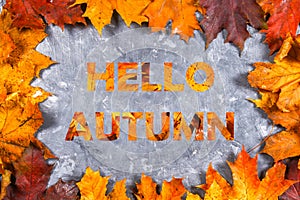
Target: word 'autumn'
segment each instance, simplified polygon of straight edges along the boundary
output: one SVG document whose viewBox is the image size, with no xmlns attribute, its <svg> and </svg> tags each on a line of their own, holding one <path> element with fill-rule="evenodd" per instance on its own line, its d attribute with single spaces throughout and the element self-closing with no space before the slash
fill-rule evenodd
<svg viewBox="0 0 300 200">
<path fill-rule="evenodd" d="M 119 138 L 120 132 L 120 118 L 124 119 L 128 119 L 128 140 L 134 141 L 137 140 L 136 125 L 138 120 L 144 119 L 145 123 L 145 130 L 147 139 L 153 141 L 160 141 L 168 139 L 170 135 L 170 119 L 171 117 L 170 112 L 162 112 L 161 117 L 161 129 L 158 133 L 154 133 L 153 127 L 154 117 L 154 112 L 123 112 L 121 116 L 119 112 L 114 112 L 111 114 L 112 124 L 111 133 L 104 133 L 104 112 L 95 112 L 96 128 L 96 138 L 100 140 L 115 140 Z M 181 132 L 183 132 L 186 140 L 190 140 L 195 131 L 195 140 L 204 140 L 204 129 L 203 125 L 204 117 L 204 112 L 196 112 L 191 122 L 187 124 L 181 112 L 173 112 L 173 140 L 181 140 L 182 137 Z M 207 122 L 208 126 L 207 135 L 207 140 L 215 140 L 216 136 L 215 131 L 216 127 L 227 140 L 234 140 L 234 112 L 226 112 L 226 127 L 214 112 L 207 112 Z M 82 136 L 84 139 L 89 141 L 93 139 L 90 129 L 83 113 L 84 112 L 75 112 L 75 113 L 69 127 L 65 140 L 69 141 L 73 140 L 75 136 Z"/>
<path fill-rule="evenodd" d="M 214 81 L 214 72 L 212 68 L 207 64 L 203 62 L 196 62 L 188 67 L 186 74 L 186 81 L 189 86 L 194 90 L 198 92 L 203 92 L 209 89 L 213 85 Z M 87 63 L 88 79 L 87 83 L 87 87 L 88 91 L 95 91 L 96 80 L 102 80 L 106 81 L 106 91 L 114 91 L 114 63 L 106 63 L 106 71 L 102 73 L 95 73 L 96 63 Z M 130 80 L 137 80 L 137 73 L 128 73 L 127 70 L 138 70 L 138 63 L 134 62 L 118 62 L 118 76 L 117 83 L 119 91 L 137 91 L 140 85 L 136 84 L 129 84 L 125 81 Z M 162 85 L 160 84 L 150 83 L 150 63 L 142 63 L 142 76 L 141 91 L 162 91 Z M 164 91 L 173 91 L 175 92 L 184 90 L 184 84 L 173 84 L 172 69 L 172 63 L 166 62 L 164 64 Z M 202 83 L 197 83 L 195 80 L 195 73 L 199 70 L 204 71 L 206 75 L 206 80 Z"/>
</svg>

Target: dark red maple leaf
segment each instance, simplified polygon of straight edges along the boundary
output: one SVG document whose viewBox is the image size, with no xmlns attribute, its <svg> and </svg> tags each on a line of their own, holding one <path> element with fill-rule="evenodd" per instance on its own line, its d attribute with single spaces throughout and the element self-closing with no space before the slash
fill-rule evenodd
<svg viewBox="0 0 300 200">
<path fill-rule="evenodd" d="M 40 200 L 45 192 L 51 172 L 53 167 L 47 164 L 43 156 L 43 152 L 37 148 L 32 145 L 26 149 L 23 154 L 21 158 L 13 163 L 14 171 L 13 173 L 15 178 L 15 183 L 10 184 L 7 188 L 7 194 L 4 200 Z"/>
<path fill-rule="evenodd" d="M 226 29 L 228 33 L 226 40 L 226 42 L 232 42 L 236 45 L 242 50 L 243 49 L 245 40 L 250 36 L 247 30 L 247 24 L 249 24 L 255 28 L 259 29 L 266 28 L 266 24 L 264 20 L 264 13 L 260 6 L 256 2 L 255 0 L 199 0 L 200 5 L 206 9 L 206 12 L 204 18 L 201 22 L 201 25 L 205 31 L 206 39 L 207 46 L 212 40 L 216 38 L 218 33 L 224 29 Z"/>
<path fill-rule="evenodd" d="M 13 21 L 13 25 L 20 28 L 33 28 L 35 29 L 40 28 L 44 28 L 45 25 L 41 16 L 43 16 L 48 24 L 55 24 L 60 26 L 63 30 L 64 24 L 74 24 L 78 22 L 86 24 L 85 19 L 80 15 L 84 14 L 79 5 L 73 7 L 69 7 L 76 1 L 74 0 L 14 0 L 7 0 L 5 7 L 12 15 Z"/>
<path fill-rule="evenodd" d="M 298 168 L 299 157 L 294 157 L 296 158 L 287 159 L 287 166 L 286 177 L 287 179 L 300 181 L 300 171 Z M 300 183 L 298 182 L 290 187 L 279 199 L 282 200 L 299 200 L 300 198 Z"/>
</svg>

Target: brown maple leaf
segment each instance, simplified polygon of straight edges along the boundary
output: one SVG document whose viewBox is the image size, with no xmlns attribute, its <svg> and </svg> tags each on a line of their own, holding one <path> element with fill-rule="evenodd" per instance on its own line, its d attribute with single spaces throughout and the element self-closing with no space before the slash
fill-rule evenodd
<svg viewBox="0 0 300 200">
<path fill-rule="evenodd" d="M 45 192 L 51 173 L 53 167 L 47 164 L 43 157 L 42 151 L 33 146 L 29 146 L 24 152 L 21 158 L 14 162 L 13 163 L 14 170 L 14 174 L 16 181 L 7 187 L 7 196 L 3 199 L 16 200 L 33 200 L 42 199 L 43 193 Z"/>
<path fill-rule="evenodd" d="M 145 10 L 143 14 L 149 18 L 149 26 L 152 27 L 152 30 L 163 30 L 166 26 L 169 20 L 173 21 L 172 22 L 172 34 L 180 34 L 181 39 L 187 40 L 194 35 L 194 30 L 200 29 L 200 26 L 196 18 L 195 12 L 197 11 L 198 7 L 196 4 L 195 0 L 185 0 L 181 1 L 175 0 L 157 0 L 153 1 Z"/>
<path fill-rule="evenodd" d="M 247 153 L 243 147 L 242 151 L 237 157 L 236 161 L 232 163 L 228 162 L 228 164 L 232 172 L 233 180 L 233 185 L 231 186 L 227 183 L 225 179 L 217 172 L 210 165 L 206 177 L 206 184 L 198 186 L 206 191 L 205 199 L 257 199 L 255 200 L 264 199 L 276 199 L 293 184 L 295 183 L 295 181 L 289 180 L 284 179 L 285 168 L 286 169 L 285 165 L 281 163 L 277 163 L 271 168 L 267 172 L 265 177 L 260 181 L 257 171 L 257 155 L 255 158 L 251 158 Z"/>
<path fill-rule="evenodd" d="M 242 50 L 243 50 L 245 40 L 250 36 L 246 28 L 248 24 L 258 29 L 267 28 L 263 18 L 264 14 L 263 10 L 260 7 L 255 0 L 224 0 L 220 1 L 216 0 L 199 0 L 201 6 L 205 8 L 206 12 L 204 18 L 201 22 L 202 27 L 203 26 L 206 37 L 206 42 L 207 46 L 212 40 L 216 38 L 218 33 L 224 29 L 226 29 L 228 33 L 226 40 L 226 42 L 232 42 L 236 45 Z"/>
<path fill-rule="evenodd" d="M 125 0 L 127 1 L 121 0 L 76 0 L 73 5 L 84 4 L 88 4 L 85 12 L 83 15 L 84 17 L 88 17 L 101 36 L 103 27 L 110 24 L 112 15 L 114 10 L 118 12 L 128 27 L 133 22 L 140 24 L 143 22 L 147 22 L 149 20 L 144 16 L 142 14 L 143 10 L 146 8 L 151 1 L 149 0 Z"/>
<path fill-rule="evenodd" d="M 287 165 L 286 179 L 287 177 L 288 179 L 298 181 L 298 183 L 296 183 L 289 188 L 279 199 L 282 200 L 298 200 L 300 196 L 300 182 L 299 184 L 300 176 L 300 169 L 298 168 L 299 158 L 300 157 L 296 157 L 288 159 L 285 162 Z"/>
<path fill-rule="evenodd" d="M 14 26 L 21 28 L 26 27 L 26 28 L 41 29 L 45 28 L 45 25 L 41 16 L 45 18 L 46 22 L 49 24 L 55 24 L 59 26 L 63 29 L 65 24 L 74 24 L 78 22 L 86 24 L 83 17 L 81 17 L 82 13 L 80 6 L 76 6 L 69 8 L 74 2 L 74 0 L 51 0 L 53 1 L 45 0 L 7 0 L 5 7 L 12 15 L 13 21 Z"/>
<path fill-rule="evenodd" d="M 290 35 L 295 36 L 298 25 L 300 22 L 300 16 L 299 12 L 300 8 L 300 0 L 260 0 L 258 2 L 266 13 L 270 14 L 270 17 L 267 22 L 268 28 L 267 30 L 262 30 L 262 32 L 266 33 L 266 38 L 265 42 L 267 42 L 269 46 L 271 55 L 280 48 L 284 40 Z"/>
<path fill-rule="evenodd" d="M 45 195 L 42 199 L 45 200 L 79 200 L 79 188 L 76 186 L 75 181 L 65 182 L 60 179 L 56 184 L 52 186 L 47 189 Z"/>
</svg>

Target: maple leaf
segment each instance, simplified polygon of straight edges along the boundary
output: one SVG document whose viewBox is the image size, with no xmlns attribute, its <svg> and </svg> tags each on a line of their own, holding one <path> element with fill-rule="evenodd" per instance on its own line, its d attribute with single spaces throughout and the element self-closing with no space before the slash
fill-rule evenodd
<svg viewBox="0 0 300 200">
<path fill-rule="evenodd" d="M 250 36 L 246 28 L 248 23 L 255 28 L 261 29 L 266 27 L 263 16 L 264 16 L 264 12 L 256 2 L 255 0 L 225 0 L 221 1 L 215 0 L 199 0 L 201 6 L 205 8 L 206 12 L 204 18 L 201 22 L 202 27 L 203 26 L 206 37 L 206 42 L 207 46 L 212 40 L 216 38 L 218 33 L 223 29 L 226 29 L 228 33 L 226 40 L 226 42 L 232 42 L 236 45 L 242 50 L 243 50 L 245 40 Z"/>
<path fill-rule="evenodd" d="M 86 200 L 107 199 L 107 198 L 105 195 L 107 189 L 106 188 L 107 182 L 108 184 L 109 177 L 101 177 L 99 171 L 94 172 L 89 166 L 86 170 L 86 171 L 80 182 L 76 183 L 80 190 L 81 196 L 81 200 Z"/>
<path fill-rule="evenodd" d="M 298 181 L 298 183 L 296 183 L 289 188 L 279 199 L 284 200 L 295 200 L 299 199 L 300 193 L 300 182 L 299 184 L 300 176 L 300 169 L 298 168 L 299 158 L 300 157 L 294 157 L 296 158 L 287 159 L 287 169 L 286 178 L 293 180 Z"/>
<path fill-rule="evenodd" d="M 137 184 L 136 184 L 138 191 L 135 195 L 136 196 L 138 200 L 149 200 L 156 199 L 158 195 L 156 191 L 157 184 L 153 182 L 152 178 L 143 174 L 142 173 L 141 179 L 141 183 Z"/>
<path fill-rule="evenodd" d="M 107 190 L 106 186 L 107 186 L 109 178 L 110 177 L 102 177 L 99 172 L 100 171 L 94 171 L 89 167 L 88 166 L 85 173 L 80 182 L 76 183 L 80 190 L 81 196 L 81 200 L 97 200 L 102 199 L 100 200 L 119 199 L 123 199 L 127 200 L 125 184 L 126 180 L 123 180 L 116 183 L 114 188 L 112 192 L 107 196 L 105 195 Z"/>
<path fill-rule="evenodd" d="M 142 14 L 143 10 L 146 8 L 151 1 L 149 0 L 129 0 L 123 1 L 125 0 L 76 0 L 73 6 L 80 4 L 87 4 L 86 12 L 82 15 L 86 18 L 87 16 L 98 31 L 101 36 L 102 30 L 104 26 L 110 24 L 112 15 L 114 10 L 118 12 L 128 27 L 133 21 L 141 25 L 142 22 L 146 22 L 149 20 L 144 16 Z"/>
<path fill-rule="evenodd" d="M 116 183 L 113 190 L 112 191 L 109 195 L 109 199 L 114 200 L 131 200 L 127 197 L 126 192 L 126 179 L 122 180 L 117 182 Z"/>
<path fill-rule="evenodd" d="M 14 171 L 14 175 L 16 179 L 15 183 L 8 186 L 7 189 L 7 195 L 4 199 L 17 200 L 25 200 L 41 199 L 46 189 L 51 173 L 53 167 L 47 164 L 43 157 L 42 151 L 33 146 L 29 146 L 24 152 L 21 158 L 13 162 Z"/>
<path fill-rule="evenodd" d="M 74 181 L 66 182 L 64 182 L 60 179 L 56 184 L 47 189 L 44 198 L 43 196 L 43 200 L 54 200 L 52 199 L 59 200 L 78 200 L 79 198 L 79 189 L 76 185 Z"/>
<path fill-rule="evenodd" d="M 264 148 L 261 152 L 262 153 L 266 153 L 272 156 L 276 162 L 283 159 L 300 155 L 300 135 L 299 133 L 283 131 L 281 132 L 276 134 L 271 136 L 272 137 L 267 138 L 265 147 Z M 284 144 L 285 145 L 280 145 L 280 144 Z"/>
<path fill-rule="evenodd" d="M 267 22 L 268 28 L 267 30 L 262 30 L 262 32 L 266 33 L 266 38 L 265 42 L 267 42 L 269 46 L 271 55 L 280 48 L 284 40 L 290 35 L 294 37 L 296 34 L 297 28 L 300 21 L 300 17 L 299 13 L 300 7 L 300 0 L 259 0 L 258 2 L 264 10 L 264 11 L 270 15 L 270 17 Z"/>
<path fill-rule="evenodd" d="M 290 37 L 285 40 L 282 47 L 279 52 L 274 59 L 275 64 L 259 62 L 253 65 L 257 68 L 248 75 L 248 80 L 251 86 L 264 90 L 279 94 L 278 99 L 276 103 L 277 107 L 284 112 L 288 112 L 298 110 L 300 105 L 300 45 L 300 35 L 294 40 Z"/>
<path fill-rule="evenodd" d="M 286 169 L 285 165 L 281 163 L 277 163 L 271 168 L 267 172 L 265 177 L 260 181 L 257 171 L 257 155 L 255 158 L 251 158 L 247 153 L 243 147 L 242 151 L 237 157 L 236 161 L 232 163 L 228 162 L 228 164 L 232 172 L 233 180 L 233 186 L 230 186 L 223 177 L 210 166 L 206 176 L 206 184 L 199 186 L 199 187 L 204 189 L 208 193 L 205 195 L 205 199 L 271 199 L 276 199 L 296 181 L 288 180 L 284 179 L 285 168 Z"/>
<path fill-rule="evenodd" d="M 200 29 L 199 21 L 198 23 L 195 13 L 198 9 L 195 0 L 185 0 L 181 1 L 175 0 L 157 0 L 153 1 L 145 10 L 143 14 L 149 18 L 149 26 L 154 28 L 151 30 L 163 30 L 166 26 L 169 20 L 173 21 L 172 22 L 172 34 L 180 34 L 181 39 L 187 40 L 194 35 L 194 30 Z"/>
<path fill-rule="evenodd" d="M 168 182 L 165 180 L 163 181 L 161 193 L 158 197 L 159 200 L 181 200 L 181 198 L 186 192 L 186 190 L 182 182 L 183 179 L 181 178 L 174 178 L 174 176 L 170 182 Z"/>
<path fill-rule="evenodd" d="M 218 190 L 221 191 L 220 197 L 221 196 L 225 198 L 230 191 L 230 186 L 227 182 L 217 171 L 213 169 L 212 164 L 210 163 L 207 170 L 206 175 L 206 184 L 200 185 L 196 187 L 198 187 L 206 191 L 208 191 L 210 188 L 210 191 L 213 191 L 213 187 L 212 189 L 211 186 L 215 181 L 214 187 L 221 187 L 218 185 L 222 185 L 223 186 L 222 190 Z"/>
<path fill-rule="evenodd" d="M 81 17 L 82 13 L 80 6 L 76 6 L 69 8 L 74 2 L 74 0 L 51 0 L 53 1 L 45 0 L 7 0 L 5 7 L 12 15 L 13 21 L 13 25 L 20 28 L 24 28 L 43 29 L 45 25 L 41 16 L 43 16 L 48 24 L 55 24 L 59 26 L 63 29 L 65 24 L 74 24 L 78 22 L 85 24 L 85 20 Z"/>
</svg>

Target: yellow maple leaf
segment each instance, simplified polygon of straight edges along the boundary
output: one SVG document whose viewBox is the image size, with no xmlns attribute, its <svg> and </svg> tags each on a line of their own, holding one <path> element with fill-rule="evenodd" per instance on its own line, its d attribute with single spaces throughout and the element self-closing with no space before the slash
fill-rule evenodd
<svg viewBox="0 0 300 200">
<path fill-rule="evenodd" d="M 103 177 L 101 176 L 99 171 L 94 171 L 89 167 L 88 166 L 85 173 L 80 182 L 76 183 L 80 190 L 81 196 L 81 200 L 107 200 L 111 199 L 122 200 L 129 200 L 129 199 L 126 195 L 126 191 L 125 184 L 126 180 L 118 181 L 115 185 L 113 190 L 107 197 L 106 194 L 107 189 L 106 187 L 108 183 L 108 181 L 110 177 Z"/>
<path fill-rule="evenodd" d="M 114 10 L 118 12 L 128 27 L 133 21 L 141 25 L 142 22 L 146 22 L 149 20 L 142 14 L 143 10 L 147 7 L 151 0 L 125 0 L 127 1 L 121 0 L 76 0 L 76 2 L 72 5 L 76 5 L 86 3 L 87 7 L 85 12 L 83 16 L 89 18 L 101 36 L 103 27 L 110 24 L 112 15 Z"/>
<path fill-rule="evenodd" d="M 300 36 L 297 36 L 294 41 L 290 35 L 284 42 L 279 52 L 274 59 L 275 63 L 276 64 L 260 62 L 254 64 L 255 70 L 249 73 L 248 80 L 251 86 L 274 93 L 278 93 L 278 99 L 276 103 L 277 107 L 284 112 L 290 112 L 295 110 L 299 110 L 300 106 Z"/>
<path fill-rule="evenodd" d="M 292 185 L 296 182 L 294 181 L 284 179 L 286 166 L 281 163 L 277 163 L 271 168 L 267 172 L 265 177 L 260 181 L 257 171 L 257 155 L 255 158 L 251 158 L 247 153 L 243 147 L 242 151 L 237 157 L 236 161 L 232 163 L 228 162 L 230 168 L 232 172 L 233 180 L 233 186 L 230 186 L 223 177 L 214 170 L 208 170 L 206 177 L 206 185 L 198 186 L 206 190 L 208 196 L 205 195 L 205 199 L 230 199 L 234 200 L 239 199 L 239 200 L 254 199 L 258 200 L 263 199 L 278 199 L 278 195 L 279 196 Z M 220 176 L 223 180 L 220 180 Z"/>
<path fill-rule="evenodd" d="M 81 196 L 81 200 L 106 200 L 107 198 L 105 195 L 107 189 L 106 188 L 107 182 L 108 184 L 109 177 L 102 177 L 99 172 L 99 171 L 94 172 L 89 166 L 86 170 L 86 171 L 80 182 L 76 183 L 80 190 Z"/>
<path fill-rule="evenodd" d="M 172 34 L 180 34 L 181 39 L 187 40 L 194 35 L 194 30 L 201 28 L 196 18 L 195 13 L 197 9 L 203 12 L 196 4 L 194 0 L 184 0 L 180 1 L 176 0 L 156 0 L 151 3 L 146 9 L 144 13 L 149 19 L 149 26 L 154 28 L 152 30 L 163 30 L 167 24 L 170 19 L 172 22 Z"/>
</svg>

